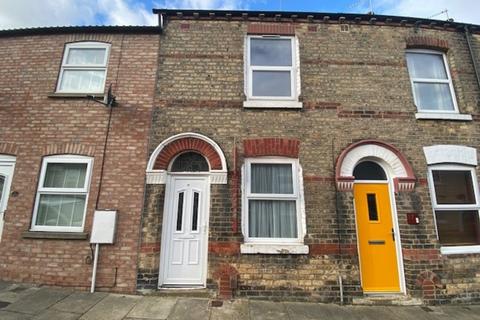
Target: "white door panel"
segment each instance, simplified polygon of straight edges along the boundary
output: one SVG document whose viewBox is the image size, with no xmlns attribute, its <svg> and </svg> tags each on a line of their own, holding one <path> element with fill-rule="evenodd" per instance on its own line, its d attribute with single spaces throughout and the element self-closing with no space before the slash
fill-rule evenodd
<svg viewBox="0 0 480 320">
<path fill-rule="evenodd" d="M 201 286 L 205 285 L 207 250 L 207 238 L 206 227 L 208 223 L 208 206 L 207 202 L 208 186 L 208 180 L 203 177 L 178 177 L 172 176 L 169 181 L 166 195 L 164 221 L 162 233 L 162 244 L 160 266 L 160 274 L 159 285 L 164 286 Z"/>
</svg>

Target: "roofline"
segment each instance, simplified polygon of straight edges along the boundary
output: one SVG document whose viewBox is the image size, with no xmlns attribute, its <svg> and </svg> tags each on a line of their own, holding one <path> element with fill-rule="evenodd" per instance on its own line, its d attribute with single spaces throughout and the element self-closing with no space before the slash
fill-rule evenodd
<svg viewBox="0 0 480 320">
<path fill-rule="evenodd" d="M 458 29 L 464 30 L 466 28 L 475 33 L 480 33 L 480 25 L 424 18 L 385 15 L 369 14 L 337 13 L 290 11 L 260 11 L 238 10 L 200 10 L 164 9 L 153 9 L 153 14 L 163 15 L 180 19 L 185 18 L 210 18 L 208 19 L 223 18 L 229 19 L 236 18 L 241 18 L 247 20 L 255 20 L 267 18 L 272 18 L 277 21 L 294 20 L 306 20 L 312 22 L 321 20 L 325 22 L 338 20 L 339 22 L 352 21 L 356 23 L 366 22 L 372 24 L 376 23 L 408 25 L 412 25 L 426 27 L 438 27 Z"/>
<path fill-rule="evenodd" d="M 104 33 L 127 34 L 158 34 L 162 32 L 160 26 L 65 26 L 61 27 L 49 27 L 27 28 L 0 30 L 0 37 L 15 36 L 45 35 L 65 34 L 74 33 Z"/>
</svg>

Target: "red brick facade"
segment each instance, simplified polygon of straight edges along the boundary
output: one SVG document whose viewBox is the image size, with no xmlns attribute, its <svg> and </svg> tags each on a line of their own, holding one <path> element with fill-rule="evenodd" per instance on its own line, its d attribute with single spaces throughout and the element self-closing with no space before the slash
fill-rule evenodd
<svg viewBox="0 0 480 320">
<path fill-rule="evenodd" d="M 16 164 L 0 247 L 0 279 L 5 280 L 83 288 L 90 287 L 92 267 L 88 234 L 91 229 L 93 215 L 97 201 L 99 209 L 118 209 L 117 232 L 114 245 L 101 245 L 99 258 L 97 285 L 98 291 L 133 292 L 136 286 L 136 267 L 139 248 L 137 235 L 139 231 L 147 155 L 147 145 L 156 75 L 159 39 L 157 31 L 120 33 L 112 27 L 112 33 L 96 30 L 69 32 L 68 28 L 55 34 L 38 31 L 36 35 L 0 35 L 0 125 L 0 154 L 16 155 Z M 84 228 L 87 238 L 78 240 L 51 239 L 39 232 L 25 236 L 32 223 L 33 208 L 43 156 L 73 154 L 93 157 L 93 169 Z M 65 45 L 81 41 L 102 41 L 111 45 L 106 82 L 107 86 L 111 84 L 118 103 L 112 111 L 110 128 L 105 154 L 104 150 L 109 114 L 108 108 L 83 97 L 67 97 L 54 95 Z M 105 161 L 101 189 L 99 191 L 102 161 Z"/>
</svg>

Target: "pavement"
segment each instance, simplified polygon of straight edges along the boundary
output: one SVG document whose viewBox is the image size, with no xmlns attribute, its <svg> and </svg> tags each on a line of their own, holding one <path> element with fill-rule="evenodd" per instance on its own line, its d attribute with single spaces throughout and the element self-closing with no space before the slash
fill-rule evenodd
<svg viewBox="0 0 480 320">
<path fill-rule="evenodd" d="M 305 320 L 322 319 L 335 320 L 339 319 L 354 320 L 358 319 L 367 320 L 371 319 L 390 320 L 412 319 L 419 320 L 442 319 L 480 319 L 480 305 L 426 306 L 341 306 L 334 304 L 280 302 L 240 299 L 229 301 L 224 301 L 222 306 L 214 307 L 209 299 L 189 297 L 170 297 L 126 295 L 107 293 L 92 293 L 74 291 L 66 288 L 46 287 L 0 282 L 0 320 L 72 320 L 76 319 L 87 320 L 157 320 L 161 319 L 176 320 L 238 320 L 242 319 L 253 320 Z"/>
</svg>

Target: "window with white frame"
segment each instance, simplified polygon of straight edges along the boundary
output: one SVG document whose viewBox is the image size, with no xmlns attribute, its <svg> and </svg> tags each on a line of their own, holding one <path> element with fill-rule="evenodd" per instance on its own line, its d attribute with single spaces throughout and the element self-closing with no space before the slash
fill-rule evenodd
<svg viewBox="0 0 480 320">
<path fill-rule="evenodd" d="M 284 243 L 303 242 L 301 235 L 300 207 L 298 167 L 298 160 L 282 158 L 257 158 L 253 159 L 246 159 L 244 170 L 244 190 L 243 213 L 245 241 L 261 243 Z"/>
<path fill-rule="evenodd" d="M 94 42 L 80 42 L 76 43 L 71 43 L 66 45 L 62 62 L 57 88 L 57 92 L 62 93 L 83 93 L 100 94 L 104 92 L 105 81 L 107 72 L 107 67 L 110 45 L 106 43 Z"/>
<path fill-rule="evenodd" d="M 407 65 L 410 77 L 414 100 L 419 112 L 458 113 L 458 109 L 450 73 L 445 53 L 428 50 L 408 50 L 406 53 Z"/>
<path fill-rule="evenodd" d="M 37 193 L 31 231 L 50 231 L 79 232 L 83 231 L 90 181 L 93 159 L 89 157 L 69 155 L 62 155 L 45 157 L 43 161 L 41 171 Z"/>
<path fill-rule="evenodd" d="M 298 101 L 298 77 L 297 73 L 298 67 L 297 49 L 296 38 L 292 36 L 252 36 L 247 36 L 246 55 L 246 73 L 245 77 L 247 96 L 249 100 L 271 100 Z"/>
<path fill-rule="evenodd" d="M 429 167 L 429 181 L 438 237 L 439 241 L 442 246 L 469 246 L 480 245 L 479 201 L 477 181 L 474 168 L 469 166 L 453 165 L 433 165 Z"/>
</svg>

